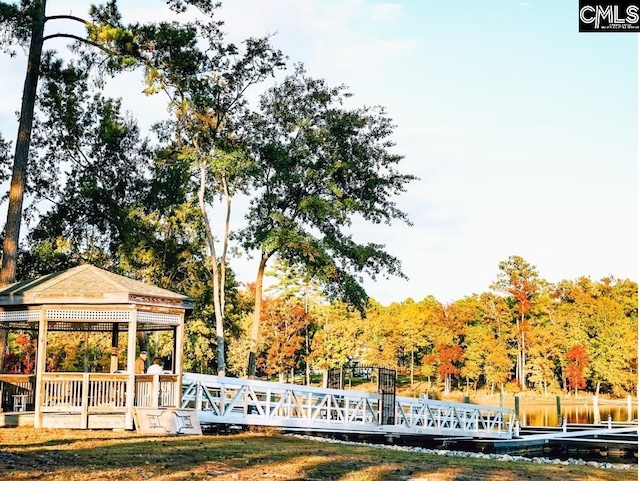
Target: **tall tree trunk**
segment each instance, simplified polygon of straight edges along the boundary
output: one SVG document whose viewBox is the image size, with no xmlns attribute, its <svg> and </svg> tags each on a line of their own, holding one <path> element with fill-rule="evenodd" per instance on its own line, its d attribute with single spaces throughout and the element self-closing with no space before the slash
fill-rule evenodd
<svg viewBox="0 0 640 481">
<path fill-rule="evenodd" d="M 218 376 L 226 376 L 226 371 L 224 333 L 225 301 L 226 265 L 230 227 L 231 201 L 231 197 L 229 193 L 226 177 L 223 177 L 222 182 L 224 191 L 226 208 L 225 225 L 222 253 L 220 260 L 220 273 L 219 300 L 220 322 L 216 321 L 216 337 L 222 340 L 222 345 L 218 344 Z"/>
<path fill-rule="evenodd" d="M 199 200 L 199 205 L 205 228 L 206 237 L 211 256 L 211 266 L 213 281 L 213 298 L 216 323 L 217 365 L 218 376 L 225 376 L 226 369 L 225 364 L 224 333 L 224 323 L 223 312 L 221 308 L 220 274 L 218 268 L 218 261 L 215 246 L 215 242 L 207 212 L 206 210 L 205 195 L 207 179 L 207 167 L 206 160 L 202 160 L 199 165 L 200 175 L 200 184 L 198 196 Z"/>
<path fill-rule="evenodd" d="M 410 372 L 410 384 L 413 388 L 414 382 L 414 352 L 412 347 L 411 351 L 411 355 Z"/>
<path fill-rule="evenodd" d="M 525 334 L 524 329 L 522 329 L 521 338 L 521 354 L 522 358 L 521 367 L 521 374 L 522 392 L 526 391 L 526 381 L 525 366 L 526 362 L 525 351 Z M 524 327 L 524 315 L 520 325 Z"/>
<path fill-rule="evenodd" d="M 261 318 L 261 311 L 263 288 L 263 280 L 265 268 L 270 255 L 263 251 L 261 255 L 260 262 L 256 279 L 255 293 L 254 314 L 250 343 L 250 348 L 247 372 L 249 378 L 251 379 L 255 376 L 256 368 L 257 349 L 259 334 L 259 330 Z"/>
<path fill-rule="evenodd" d="M 521 378 L 521 345 L 520 326 L 520 322 L 519 318 L 516 318 L 517 327 L 516 328 L 516 333 L 517 351 L 516 362 L 515 377 L 516 381 L 522 385 Z"/>
<path fill-rule="evenodd" d="M 306 352 L 305 361 L 305 385 L 310 386 L 310 376 L 311 378 L 310 365 L 309 361 L 310 349 L 309 330 L 307 325 L 305 332 L 305 348 Z M 305 311 L 306 309 L 306 303 L 305 305 Z"/>
<path fill-rule="evenodd" d="M 34 5 L 34 13 L 26 76 L 24 81 L 22 101 L 9 196 L 9 201 L 2 257 L 2 267 L 0 273 L 0 288 L 15 282 L 24 193 L 25 189 L 33 118 L 40 69 L 45 19 L 46 0 L 35 0 Z M 0 328 L 0 372 L 3 372 L 8 331 Z"/>
</svg>

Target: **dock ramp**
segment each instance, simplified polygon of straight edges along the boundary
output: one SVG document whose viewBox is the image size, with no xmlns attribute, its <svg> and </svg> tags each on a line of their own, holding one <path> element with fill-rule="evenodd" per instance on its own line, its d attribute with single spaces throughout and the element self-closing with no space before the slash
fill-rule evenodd
<svg viewBox="0 0 640 481">
<path fill-rule="evenodd" d="M 324 433 L 399 436 L 405 435 L 424 436 L 469 437 L 487 439 L 512 439 L 515 416 L 512 409 L 463 403 L 454 403 L 422 398 L 395 397 L 395 413 L 392 419 L 382 414 L 379 408 L 383 403 L 378 394 L 351 390 L 325 389 L 316 387 L 188 373 L 183 373 L 182 408 L 196 408 L 200 424 L 222 424 L 244 426 L 267 426 L 293 431 Z"/>
</svg>

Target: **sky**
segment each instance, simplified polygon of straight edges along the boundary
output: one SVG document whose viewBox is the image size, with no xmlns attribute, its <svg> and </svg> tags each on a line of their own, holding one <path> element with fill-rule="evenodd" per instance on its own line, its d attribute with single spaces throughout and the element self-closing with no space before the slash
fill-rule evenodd
<svg viewBox="0 0 640 481">
<path fill-rule="evenodd" d="M 408 214 L 413 226 L 396 223 L 390 226 L 354 224 L 354 240 L 385 244 L 388 252 L 400 259 L 408 280 L 382 277 L 364 282 L 370 296 L 384 304 L 433 295 L 443 303 L 487 291 L 499 273 L 498 264 L 514 254 L 525 258 L 549 283 L 586 276 L 595 281 L 607 276 L 638 280 L 638 33 L 578 33 L 577 1 L 443 0 L 226 0 L 218 12 L 231 41 L 273 33 L 272 42 L 294 62 L 303 62 L 311 76 L 325 78 L 331 85 L 347 84 L 357 105 L 383 105 L 396 125 L 394 152 L 404 155 L 399 170 L 419 177 L 396 202 Z M 7 140 L 14 141 L 24 73 L 24 57 L 12 58 L 0 54 L 0 131 Z M 142 78 L 118 78 L 107 85 L 107 94 L 120 97 L 144 128 L 167 115 L 163 99 L 142 97 Z M 124 22 L 171 18 L 162 0 L 120 1 Z M 48 14 L 69 13 L 85 16 L 88 1 L 48 0 Z M 240 281 L 253 282 L 257 268 L 256 259 L 231 259 Z M 242 201 L 238 203 L 231 222 L 237 227 L 243 223 Z"/>
</svg>

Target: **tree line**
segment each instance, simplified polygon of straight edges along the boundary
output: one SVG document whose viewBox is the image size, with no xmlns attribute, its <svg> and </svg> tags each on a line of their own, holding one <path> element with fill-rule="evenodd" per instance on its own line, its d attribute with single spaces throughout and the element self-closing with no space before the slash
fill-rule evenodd
<svg viewBox="0 0 640 481">
<path fill-rule="evenodd" d="M 512 392 L 531 391 L 544 394 L 590 392 L 596 394 L 605 393 L 615 396 L 637 394 L 638 296 L 637 282 L 609 277 L 596 281 L 583 277 L 553 284 L 540 277 L 535 267 L 519 256 L 511 256 L 499 264 L 495 281 L 486 292 L 470 295 L 451 303 L 442 303 L 430 295 L 419 301 L 409 299 L 384 306 L 372 299 L 363 315 L 340 302 L 329 302 L 314 294 L 313 284 L 300 278 L 294 279 L 288 266 L 279 272 L 280 283 L 276 286 L 273 297 L 268 298 L 262 326 L 264 330 L 260 359 L 263 374 L 284 377 L 290 372 L 324 372 L 328 369 L 358 364 L 390 366 L 406 376 L 412 385 L 419 380 L 423 388 L 441 392 L 446 396 L 454 389 L 474 391 L 480 388 L 493 393 L 508 390 Z M 230 360 L 238 375 L 243 375 L 242 366 L 233 362 L 242 350 L 247 327 L 231 342 Z"/>
<path fill-rule="evenodd" d="M 610 277 L 595 281 L 585 277 L 552 284 L 539 277 L 534 267 L 519 256 L 512 256 L 499 265 L 496 281 L 486 292 L 470 295 L 451 303 L 442 303 L 430 295 L 418 301 L 409 299 L 385 305 L 370 299 L 363 313 L 344 302 L 328 300 L 314 282 L 299 270 L 283 262 L 277 262 L 272 273 L 278 281 L 269 288 L 263 302 L 256 365 L 258 375 L 283 381 L 326 383 L 327 370 L 358 365 L 377 365 L 395 368 L 415 389 L 447 396 L 455 389 L 466 392 L 515 392 L 530 391 L 541 394 L 580 393 L 606 394 L 619 397 L 637 393 L 637 320 L 638 291 L 636 282 Z M 226 315 L 229 325 L 225 332 L 228 375 L 246 376 L 256 290 L 254 285 L 239 286 L 230 275 Z M 109 369 L 110 335 L 93 333 L 91 340 L 79 342 L 74 336 L 59 334 L 49 341 L 48 368 L 56 370 L 86 370 L 85 348 L 89 350 L 90 369 Z M 216 374 L 217 339 L 213 320 L 204 316 L 200 307 L 186 323 L 185 367 L 188 371 Z M 8 364 L 34 368 L 35 341 L 24 334 L 15 334 Z M 171 340 L 161 334 L 149 340 L 152 351 L 163 356 L 171 354 Z M 530 283 L 523 283 L 522 276 L 527 276 Z"/>
</svg>

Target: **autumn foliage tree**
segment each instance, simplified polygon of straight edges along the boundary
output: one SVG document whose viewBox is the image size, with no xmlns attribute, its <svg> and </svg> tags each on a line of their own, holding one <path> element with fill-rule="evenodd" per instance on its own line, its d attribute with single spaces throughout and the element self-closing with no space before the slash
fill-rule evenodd
<svg viewBox="0 0 640 481">
<path fill-rule="evenodd" d="M 26 374 L 30 374 L 34 371 L 36 359 L 36 340 L 32 338 L 30 334 L 18 333 L 10 343 L 10 349 L 8 353 L 4 355 L 4 365 L 6 373 Z"/>
<path fill-rule="evenodd" d="M 301 353 L 304 349 L 305 331 L 310 322 L 311 318 L 305 311 L 304 305 L 299 299 L 291 298 L 287 299 L 277 298 L 273 299 L 266 299 L 263 306 L 261 329 L 262 338 L 266 347 L 263 359 L 263 371 L 269 375 L 279 374 L 282 383 L 284 380 L 285 374 L 295 368 Z"/>
<path fill-rule="evenodd" d="M 462 345 L 437 345 L 434 354 L 425 357 L 423 362 L 433 364 L 437 364 L 437 372 L 440 379 L 444 384 L 444 395 L 447 396 L 451 393 L 452 383 L 452 377 L 457 377 L 460 373 L 460 364 L 464 357 Z"/>
<path fill-rule="evenodd" d="M 510 296 L 511 304 L 513 308 L 516 327 L 517 356 L 516 363 L 516 380 L 520 382 L 522 390 L 526 390 L 526 356 L 527 344 L 526 335 L 529 329 L 528 315 L 532 305 L 532 300 L 539 291 L 540 284 L 536 267 L 528 263 L 521 256 L 511 256 L 505 261 L 499 263 L 500 272 L 496 281 L 492 287 Z"/>
<path fill-rule="evenodd" d="M 568 365 L 566 370 L 566 374 L 568 379 L 568 387 L 575 390 L 575 394 L 577 397 L 578 390 L 586 387 L 586 383 L 585 372 L 588 366 L 589 362 L 587 351 L 582 345 L 574 345 L 566 354 L 566 358 Z"/>
</svg>

